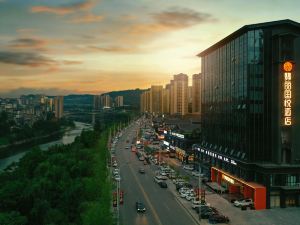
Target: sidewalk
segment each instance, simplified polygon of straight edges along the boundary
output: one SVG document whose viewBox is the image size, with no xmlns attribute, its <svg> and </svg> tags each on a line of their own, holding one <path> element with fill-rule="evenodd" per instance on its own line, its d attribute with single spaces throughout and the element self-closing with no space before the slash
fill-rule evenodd
<svg viewBox="0 0 300 225">
<path fill-rule="evenodd" d="M 194 219 L 195 223 L 195 224 L 208 225 L 208 220 L 206 220 L 202 219 L 200 223 L 198 215 L 195 210 L 193 210 L 191 206 L 191 202 L 186 200 L 187 199 L 182 198 L 179 196 L 177 190 L 176 192 L 176 187 L 173 182 L 169 179 L 167 181 L 168 187 L 171 192 L 174 196 L 175 200 L 179 203 L 190 216 Z"/>
</svg>

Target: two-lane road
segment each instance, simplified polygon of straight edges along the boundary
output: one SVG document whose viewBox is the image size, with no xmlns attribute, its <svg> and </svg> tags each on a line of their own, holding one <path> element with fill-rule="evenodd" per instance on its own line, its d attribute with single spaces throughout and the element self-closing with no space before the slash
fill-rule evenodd
<svg viewBox="0 0 300 225">
<path fill-rule="evenodd" d="M 169 190 L 160 188 L 153 180 L 154 172 L 157 168 L 155 165 L 143 165 L 143 163 L 137 159 L 135 153 L 130 151 L 130 149 L 125 149 L 126 146 L 130 145 L 132 140 L 135 136 L 138 125 L 134 124 L 123 133 L 123 135 L 116 144 L 116 154 L 120 170 L 121 178 L 121 188 L 124 192 L 124 203 L 121 207 L 120 214 L 120 224 L 125 225 L 195 225 L 197 223 L 177 201 L 173 193 Z M 135 201 L 140 201 L 144 203 L 147 209 L 146 213 L 142 214 L 137 213 L 135 207 Z M 137 170 L 142 166 L 145 170 L 145 174 L 140 174 Z M 131 142 L 129 144 L 125 143 L 127 139 Z"/>
</svg>

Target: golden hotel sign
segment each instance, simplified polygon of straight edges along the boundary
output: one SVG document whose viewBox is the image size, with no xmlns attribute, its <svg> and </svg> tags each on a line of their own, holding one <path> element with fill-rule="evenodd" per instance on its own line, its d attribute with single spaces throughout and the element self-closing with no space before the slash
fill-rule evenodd
<svg viewBox="0 0 300 225">
<path fill-rule="evenodd" d="M 293 64 L 290 62 L 288 61 L 283 64 L 284 75 L 283 90 L 284 91 L 283 96 L 283 109 L 284 125 L 287 126 L 293 125 L 292 124 L 292 76 Z"/>
</svg>

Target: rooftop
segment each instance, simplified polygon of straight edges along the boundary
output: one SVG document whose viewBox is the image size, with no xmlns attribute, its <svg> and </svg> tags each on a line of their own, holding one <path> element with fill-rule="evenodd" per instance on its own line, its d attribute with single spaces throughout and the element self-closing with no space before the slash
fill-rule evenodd
<svg viewBox="0 0 300 225">
<path fill-rule="evenodd" d="M 293 21 L 294 20 L 284 19 L 286 20 L 281 20 L 269 22 L 261 23 L 256 24 L 246 25 L 232 33 L 223 39 L 213 45 L 200 53 L 196 56 L 201 57 L 202 57 L 213 51 L 218 48 L 226 44 L 232 40 L 233 39 L 250 30 L 267 28 L 270 27 L 284 25 L 294 26 L 295 27 L 300 28 L 300 23 Z"/>
</svg>

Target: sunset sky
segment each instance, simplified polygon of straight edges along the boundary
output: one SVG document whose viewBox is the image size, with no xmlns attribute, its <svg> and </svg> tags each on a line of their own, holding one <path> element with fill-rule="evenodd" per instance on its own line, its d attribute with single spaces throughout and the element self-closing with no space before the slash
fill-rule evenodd
<svg viewBox="0 0 300 225">
<path fill-rule="evenodd" d="M 247 1 L 237 0 L 100 0 L 0 0 L 0 96 L 23 93 L 35 92 L 50 94 L 87 93 L 95 94 L 107 91 L 140 88 L 146 88 L 153 84 L 166 84 L 174 74 L 183 73 L 190 75 L 201 72 L 200 59 L 195 55 L 244 25 L 275 20 L 290 19 L 300 22 L 299 1 L 259 0 Z"/>
</svg>

